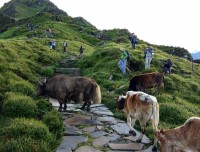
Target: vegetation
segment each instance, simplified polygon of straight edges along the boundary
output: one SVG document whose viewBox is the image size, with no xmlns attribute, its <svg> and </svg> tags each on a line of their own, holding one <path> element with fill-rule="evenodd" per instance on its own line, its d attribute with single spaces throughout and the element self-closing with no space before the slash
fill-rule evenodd
<svg viewBox="0 0 200 152">
<path fill-rule="evenodd" d="M 153 72 L 162 72 L 162 60 L 171 58 L 174 64 L 171 75 L 165 75 L 165 88 L 163 94 L 157 97 L 160 107 L 160 119 L 159 128 L 165 129 L 175 127 L 183 123 L 189 116 L 200 116 L 200 107 L 199 103 L 200 99 L 200 83 L 199 85 L 200 73 L 199 64 L 190 62 L 189 54 L 187 50 L 173 47 L 153 45 L 154 50 L 154 54 L 150 69 L 144 71 L 144 63 L 143 52 L 148 43 L 139 39 L 135 50 L 132 50 L 128 37 L 130 33 L 125 29 L 121 29 L 105 30 L 101 31 L 82 18 L 72 18 L 50 4 L 45 0 L 45 5 L 39 6 L 39 12 L 35 13 L 38 5 L 35 6 L 35 1 L 21 0 L 13 0 L 0 9 L 0 13 L 7 15 L 12 18 L 18 18 L 14 23 L 11 18 L 9 26 L 0 32 L 0 130 L 0 147 L 0 151 L 16 151 L 17 147 L 21 151 L 29 151 L 29 147 L 31 146 L 32 151 L 54 151 L 58 144 L 62 136 L 62 121 L 56 110 L 42 98 L 36 97 L 35 92 L 37 85 L 37 80 L 41 77 L 49 77 L 53 75 L 56 68 L 60 66 L 59 63 L 62 58 L 73 56 L 77 57 L 78 66 L 82 71 L 82 75 L 94 78 L 100 86 L 102 91 L 102 102 L 119 118 L 125 120 L 124 115 L 115 111 L 116 107 L 115 97 L 127 91 L 130 78 L 135 75 L 142 73 Z M 119 47 L 125 47 L 131 54 L 130 69 L 124 77 L 117 66 L 120 53 Z M 49 49 L 49 42 L 52 38 L 56 40 L 56 50 Z M 79 48 L 82 44 L 85 50 L 83 58 L 79 60 L 78 56 L 79 52 Z M 63 53 L 63 41 L 68 41 L 67 56 Z M 150 125 L 147 129 L 147 134 L 152 135 Z M 34 29 L 30 29 L 27 25 L 30 23 L 34 25 Z M 45 29 L 51 29 L 53 33 L 47 33 Z M 3 20 L 0 24 L 4 27 L 6 24 Z M 113 76 L 113 81 L 109 80 L 111 73 Z M 15 9 L 10 9 L 14 6 L 17 7 L 18 14 Z M 177 50 L 173 55 L 170 50 Z M 56 17 L 55 12 L 60 12 Z M 9 13 L 5 10 L 13 10 Z M 32 10 L 28 14 L 26 10 Z M 29 18 L 30 14 L 34 15 Z M 186 59 L 185 55 L 188 55 Z"/>
</svg>

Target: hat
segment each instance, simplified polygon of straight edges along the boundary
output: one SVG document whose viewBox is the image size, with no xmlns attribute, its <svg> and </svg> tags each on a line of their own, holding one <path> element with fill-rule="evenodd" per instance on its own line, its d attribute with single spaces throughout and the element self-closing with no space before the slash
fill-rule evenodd
<svg viewBox="0 0 200 152">
<path fill-rule="evenodd" d="M 120 48 L 121 51 L 125 50 L 123 49 L 125 48 Z"/>
</svg>

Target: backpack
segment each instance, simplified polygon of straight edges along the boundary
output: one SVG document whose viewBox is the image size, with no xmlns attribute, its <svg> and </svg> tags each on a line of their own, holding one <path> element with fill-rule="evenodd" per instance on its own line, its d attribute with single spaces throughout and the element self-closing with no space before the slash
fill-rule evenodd
<svg viewBox="0 0 200 152">
<path fill-rule="evenodd" d="M 131 57 L 131 56 L 128 50 L 126 50 L 127 56 L 126 60 L 127 59 L 128 61 Z"/>
</svg>

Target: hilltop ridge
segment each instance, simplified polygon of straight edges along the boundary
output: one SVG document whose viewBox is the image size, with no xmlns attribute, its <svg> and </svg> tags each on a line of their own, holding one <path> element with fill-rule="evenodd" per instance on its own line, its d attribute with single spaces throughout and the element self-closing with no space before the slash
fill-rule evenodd
<svg viewBox="0 0 200 152">
<path fill-rule="evenodd" d="M 67 13 L 58 8 L 58 7 L 48 0 L 12 0 L 7 3 L 6 2 L 0 10 L 0 14 L 1 13 L 8 16 L 13 18 L 16 20 L 18 20 L 28 18 L 40 13 L 45 12 L 47 12 L 56 15 L 63 15 L 67 16 Z"/>
</svg>

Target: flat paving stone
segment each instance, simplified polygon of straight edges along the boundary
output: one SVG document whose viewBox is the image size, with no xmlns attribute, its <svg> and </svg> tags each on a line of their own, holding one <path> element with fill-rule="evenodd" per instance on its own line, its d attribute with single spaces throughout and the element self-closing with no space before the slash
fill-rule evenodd
<svg viewBox="0 0 200 152">
<path fill-rule="evenodd" d="M 93 113 L 100 116 L 105 115 L 109 116 L 113 116 L 113 113 L 112 112 L 107 110 L 108 111 L 93 111 Z"/>
<path fill-rule="evenodd" d="M 103 152 L 91 146 L 82 146 L 80 147 L 76 150 L 74 151 L 77 152 Z"/>
<path fill-rule="evenodd" d="M 91 136 L 94 138 L 96 138 L 109 134 L 104 131 L 97 131 L 92 133 L 91 132 Z"/>
<path fill-rule="evenodd" d="M 109 123 L 110 124 L 114 124 L 112 125 L 119 123 L 120 122 L 124 122 L 120 120 L 113 117 L 107 117 L 109 116 L 105 117 L 97 117 L 97 120 L 102 122 L 106 122 L 108 124 Z"/>
<path fill-rule="evenodd" d="M 100 136 L 102 137 L 96 138 L 93 142 L 93 146 L 99 148 L 97 147 L 102 147 L 107 144 L 110 140 L 106 137 L 104 136 Z"/>
<path fill-rule="evenodd" d="M 97 126 L 91 126 L 83 128 L 83 131 L 88 132 L 90 133 L 95 131 L 96 127 Z"/>
<path fill-rule="evenodd" d="M 68 148 L 72 148 L 70 149 L 75 150 L 77 145 L 80 143 L 88 141 L 87 140 L 87 138 L 83 136 L 65 136 L 64 135 L 63 140 L 59 147 L 57 148 L 59 149 Z"/>
<path fill-rule="evenodd" d="M 99 125 L 103 124 L 99 121 L 88 119 L 80 117 L 72 117 L 70 118 L 69 118 L 65 120 L 64 119 L 64 124 L 69 125 L 74 125 L 74 126 L 82 124 L 80 125 Z"/>
<path fill-rule="evenodd" d="M 64 135 L 67 136 L 76 136 L 77 134 L 77 136 L 82 134 L 82 131 L 74 126 L 66 125 L 65 128 Z"/>
<path fill-rule="evenodd" d="M 96 111 L 101 111 L 110 110 L 106 107 L 102 106 L 103 107 L 95 107 L 91 108 L 91 112 Z"/>
<path fill-rule="evenodd" d="M 118 123 L 115 125 L 111 125 L 111 128 L 117 132 L 118 134 L 123 135 L 129 135 L 130 127 L 125 123 Z"/>
<path fill-rule="evenodd" d="M 136 142 L 136 141 L 139 137 L 139 133 L 138 132 L 136 136 L 132 136 L 124 137 L 122 138 L 125 139 L 130 140 Z M 147 144 L 151 143 L 151 140 L 145 135 L 144 134 L 141 142 L 142 143 Z"/>
<path fill-rule="evenodd" d="M 67 147 L 63 148 L 65 147 L 60 147 L 62 148 L 59 148 L 55 151 L 58 152 L 72 152 L 71 148 Z"/>
<path fill-rule="evenodd" d="M 101 106 L 105 107 L 105 105 L 103 104 L 93 104 L 89 107 L 91 108 L 98 107 L 103 107 Z"/>
<path fill-rule="evenodd" d="M 113 150 L 133 150 L 131 151 L 135 150 L 133 151 L 138 150 L 142 150 L 143 146 L 143 144 L 137 143 L 132 143 L 124 144 L 116 143 L 118 144 L 114 143 L 108 143 L 109 147 Z"/>
<path fill-rule="evenodd" d="M 107 137 L 109 140 L 113 142 L 118 140 L 122 137 L 117 134 L 109 134 Z"/>
</svg>

